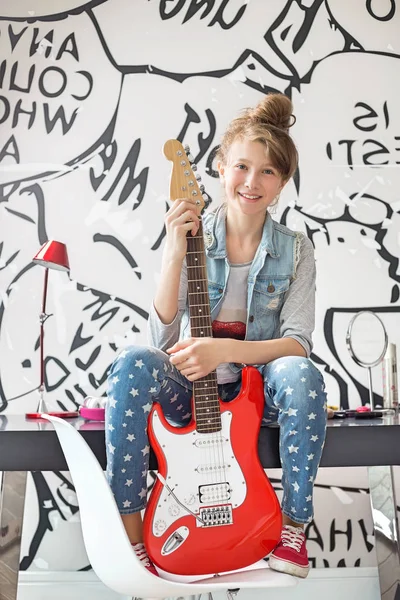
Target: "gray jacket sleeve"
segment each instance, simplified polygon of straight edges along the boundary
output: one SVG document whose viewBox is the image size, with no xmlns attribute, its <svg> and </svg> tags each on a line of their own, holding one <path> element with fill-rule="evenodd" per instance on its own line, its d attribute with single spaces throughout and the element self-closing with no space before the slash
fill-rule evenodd
<svg viewBox="0 0 400 600">
<path fill-rule="evenodd" d="M 309 357 L 313 348 L 312 339 L 312 335 L 315 325 L 315 297 L 316 275 L 314 252 L 313 246 L 311 242 L 304 234 L 300 234 L 299 257 L 295 277 L 286 293 L 280 316 L 280 327 L 281 337 L 291 337 L 301 344 Z"/>
<path fill-rule="evenodd" d="M 165 352 L 170 347 L 178 341 L 180 337 L 180 327 L 181 321 L 187 302 L 187 275 L 186 258 L 182 267 L 179 290 L 178 303 L 178 310 L 176 315 L 170 324 L 166 324 L 162 323 L 154 306 L 154 301 L 151 305 L 147 327 L 148 344 Z"/>
</svg>

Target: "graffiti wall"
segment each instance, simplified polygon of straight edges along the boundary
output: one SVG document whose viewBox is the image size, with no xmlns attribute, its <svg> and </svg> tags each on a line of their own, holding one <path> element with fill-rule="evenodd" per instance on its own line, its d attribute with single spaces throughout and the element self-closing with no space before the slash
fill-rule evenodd
<svg viewBox="0 0 400 600">
<path fill-rule="evenodd" d="M 104 396 L 107 371 L 117 351 L 130 343 L 145 343 L 149 305 L 158 281 L 165 230 L 162 222 L 169 206 L 168 193 L 169 164 L 160 151 L 166 139 L 176 138 L 189 145 L 214 207 L 221 196 L 215 161 L 216 149 L 225 126 L 240 109 L 257 103 L 269 91 L 281 91 L 293 99 L 297 121 L 292 131 L 301 157 L 295 179 L 284 189 L 275 218 L 290 227 L 305 232 L 314 244 L 317 263 L 317 315 L 313 360 L 325 374 L 330 404 L 355 407 L 368 400 L 367 373 L 352 361 L 345 346 L 345 333 L 351 317 L 362 308 L 374 309 L 384 321 L 391 341 L 400 345 L 400 234 L 400 111 L 398 106 L 400 55 L 400 4 L 394 0 L 277 0 L 268 3 L 261 0 L 63 0 L 22 0 L 16 4 L 0 0 L 0 354 L 0 410 L 3 414 L 32 412 L 38 402 L 39 368 L 39 325 L 44 269 L 30 261 L 45 241 L 53 238 L 67 244 L 71 274 L 50 270 L 45 343 L 46 402 L 52 409 L 77 409 L 86 395 Z M 310 554 L 315 566 L 367 566 L 375 563 L 366 474 L 363 469 L 321 471 L 316 485 L 316 519 L 308 528 Z M 36 472 L 29 479 L 21 568 L 72 570 L 88 568 L 80 535 L 78 506 L 68 474 Z M 383 393 L 379 366 L 373 371 L 375 400 Z M 279 472 L 271 474 L 279 491 Z"/>
</svg>

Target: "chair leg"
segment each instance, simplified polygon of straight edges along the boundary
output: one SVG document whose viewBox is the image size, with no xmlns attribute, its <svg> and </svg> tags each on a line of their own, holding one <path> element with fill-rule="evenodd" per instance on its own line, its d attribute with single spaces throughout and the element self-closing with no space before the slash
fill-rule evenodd
<svg viewBox="0 0 400 600">
<path fill-rule="evenodd" d="M 374 526 L 375 541 L 381 596 L 381 600 L 395 600 L 400 597 L 400 563 L 399 530 L 397 516 L 397 505 L 395 495 L 393 477 L 393 468 L 390 466 L 368 467 L 371 506 Z"/>
<path fill-rule="evenodd" d="M 21 538 L 24 508 L 27 472 L 2 472 L 0 475 L 0 600 L 16 600 L 18 591 L 18 584 Z"/>
</svg>

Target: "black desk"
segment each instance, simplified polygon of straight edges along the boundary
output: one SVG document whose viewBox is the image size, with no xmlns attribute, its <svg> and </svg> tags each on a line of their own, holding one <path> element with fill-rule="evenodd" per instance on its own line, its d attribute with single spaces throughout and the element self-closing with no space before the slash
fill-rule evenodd
<svg viewBox="0 0 400 600">
<path fill-rule="evenodd" d="M 349 419 L 328 421 L 326 441 L 320 467 L 375 466 L 400 465 L 400 417 L 387 415 L 383 419 L 367 420 Z M 68 470 L 56 433 L 49 422 L 28 420 L 22 415 L 0 415 L 0 471 L 29 471 L 36 470 L 45 471 Z M 105 463 L 104 423 L 96 422 L 88 422 L 80 418 L 67 420 L 79 430 L 105 470 Z M 279 427 L 263 427 L 260 434 L 259 453 L 264 468 L 280 468 L 278 441 Z M 152 456 L 150 468 L 156 469 L 156 462 Z"/>
<path fill-rule="evenodd" d="M 400 465 L 400 421 L 398 416 L 385 415 L 383 419 L 369 420 L 348 419 L 328 421 L 327 436 L 320 467 L 339 467 L 362 466 L 368 467 L 370 490 L 381 591 L 381 597 L 387 600 L 398 600 L 400 596 L 400 559 L 396 504 L 393 486 L 392 465 Z M 4 471 L 0 493 L 0 527 L 5 525 L 2 509 L 6 501 L 7 488 L 12 486 L 13 472 L 18 472 L 19 480 L 29 471 L 64 471 L 68 470 L 58 439 L 50 423 L 25 419 L 23 415 L 0 415 L 0 472 Z M 104 423 L 87 422 L 82 419 L 71 419 L 70 423 L 79 430 L 104 468 L 105 463 Z M 279 468 L 279 427 L 263 427 L 260 434 L 259 453 L 264 468 Z M 18 562 L 11 566 L 6 548 L 3 552 L 0 546 L 0 599 L 13 600 L 16 596 L 18 577 Z M 3 585 L 2 574 L 13 567 L 16 575 L 15 581 Z M 153 456 L 149 466 L 155 470 L 156 464 Z M 23 508 L 19 517 L 22 528 Z M 8 587 L 8 593 L 3 592 Z"/>
</svg>

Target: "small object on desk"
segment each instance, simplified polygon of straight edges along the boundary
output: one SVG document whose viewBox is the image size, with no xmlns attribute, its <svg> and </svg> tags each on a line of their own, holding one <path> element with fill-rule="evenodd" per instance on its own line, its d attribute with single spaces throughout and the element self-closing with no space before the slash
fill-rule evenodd
<svg viewBox="0 0 400 600">
<path fill-rule="evenodd" d="M 367 406 L 365 410 L 358 410 L 365 407 L 359 407 L 356 409 L 350 409 L 335 411 L 333 418 L 336 419 L 354 418 L 359 419 L 368 419 L 383 418 L 383 411 L 371 411 Z"/>
<path fill-rule="evenodd" d="M 372 368 L 378 365 L 384 357 L 388 346 L 388 338 L 384 323 L 377 314 L 371 311 L 365 310 L 356 313 L 350 321 L 346 335 L 346 344 L 351 356 L 357 365 L 368 368 L 369 398 L 369 405 L 374 410 L 374 395 L 372 381 Z"/>
<path fill-rule="evenodd" d="M 343 410 L 336 410 L 338 411 L 334 411 L 333 419 L 345 419 L 348 415 L 347 416 L 347 411 Z"/>
<path fill-rule="evenodd" d="M 26 418 L 31 419 L 43 419 L 42 415 L 45 414 L 61 418 L 75 418 L 79 416 L 79 415 L 78 411 L 46 411 L 45 413 L 41 412 L 38 412 L 26 413 Z"/>
<path fill-rule="evenodd" d="M 101 421 L 105 421 L 105 406 L 107 399 L 106 397 L 101 397 L 97 398 L 92 396 L 87 396 L 79 410 L 80 415 L 84 418 L 88 420 Z"/>
<path fill-rule="evenodd" d="M 343 412 L 345 412 L 346 417 L 356 417 L 358 413 L 357 409 L 347 409 Z"/>
<path fill-rule="evenodd" d="M 354 418 L 359 419 L 369 419 L 382 418 L 383 416 L 383 412 L 381 411 L 373 410 L 375 411 L 357 412 Z"/>
<path fill-rule="evenodd" d="M 82 406 L 81 405 L 79 412 L 80 416 L 88 420 L 103 421 L 105 421 L 105 409 L 103 408 L 89 408 Z"/>
</svg>

